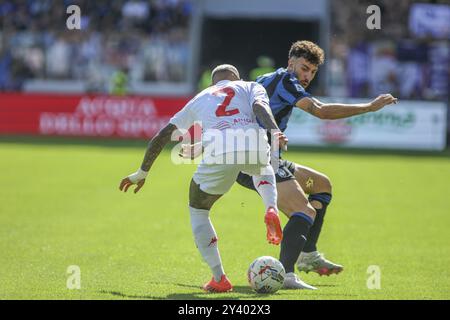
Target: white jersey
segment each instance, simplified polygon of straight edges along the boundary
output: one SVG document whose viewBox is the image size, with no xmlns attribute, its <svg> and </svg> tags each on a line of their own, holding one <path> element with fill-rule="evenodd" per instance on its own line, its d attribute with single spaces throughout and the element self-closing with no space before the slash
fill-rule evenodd
<svg viewBox="0 0 450 320">
<path fill-rule="evenodd" d="M 265 151 L 269 149 L 265 132 L 260 128 L 253 110 L 253 105 L 255 101 L 263 101 L 269 105 L 269 99 L 266 91 L 264 87 L 256 82 L 236 81 L 223 80 L 201 92 L 186 104 L 185 107 L 171 118 L 170 123 L 174 125 L 179 129 L 188 129 L 195 123 L 200 123 L 203 130 L 202 140 L 205 147 L 214 143 L 216 155 L 229 152 L 244 151 Z"/>
</svg>

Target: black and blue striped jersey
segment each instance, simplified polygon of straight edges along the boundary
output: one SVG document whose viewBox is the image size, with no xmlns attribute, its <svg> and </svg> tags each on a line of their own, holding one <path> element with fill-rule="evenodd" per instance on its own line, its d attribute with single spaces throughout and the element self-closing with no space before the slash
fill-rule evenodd
<svg viewBox="0 0 450 320">
<path fill-rule="evenodd" d="M 289 72 L 284 68 L 280 68 L 272 73 L 265 74 L 257 78 L 256 82 L 262 84 L 266 90 L 270 100 L 270 107 L 275 118 L 277 124 L 282 131 L 286 130 L 288 122 L 296 103 L 302 98 L 311 96 L 301 85 L 294 73 Z"/>
</svg>

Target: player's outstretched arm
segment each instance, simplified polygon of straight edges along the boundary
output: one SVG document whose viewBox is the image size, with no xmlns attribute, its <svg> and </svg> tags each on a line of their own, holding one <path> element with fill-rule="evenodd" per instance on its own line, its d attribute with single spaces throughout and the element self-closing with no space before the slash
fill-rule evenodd
<svg viewBox="0 0 450 320">
<path fill-rule="evenodd" d="M 156 159 L 159 155 L 162 150 L 168 142 L 170 142 L 173 132 L 177 130 L 176 126 L 170 123 L 169 123 L 152 139 L 150 141 L 147 148 L 143 161 L 141 165 L 141 169 L 148 172 Z"/>
<path fill-rule="evenodd" d="M 391 94 L 382 94 L 369 103 L 357 104 L 347 104 L 327 103 L 323 103 L 315 98 L 304 98 L 298 101 L 296 105 L 299 108 L 318 118 L 331 120 L 345 118 L 369 112 L 377 111 L 390 104 L 399 102 L 398 99 L 393 97 Z"/>
<path fill-rule="evenodd" d="M 170 141 L 172 134 L 178 128 L 174 125 L 170 123 L 164 127 L 154 138 L 149 141 L 147 149 L 141 166 L 138 171 L 130 175 L 122 180 L 119 187 L 120 190 L 126 192 L 131 185 L 136 184 L 137 186 L 134 191 L 135 194 L 141 189 L 145 182 L 148 173 L 154 162 L 159 155 L 166 144 Z"/>
</svg>

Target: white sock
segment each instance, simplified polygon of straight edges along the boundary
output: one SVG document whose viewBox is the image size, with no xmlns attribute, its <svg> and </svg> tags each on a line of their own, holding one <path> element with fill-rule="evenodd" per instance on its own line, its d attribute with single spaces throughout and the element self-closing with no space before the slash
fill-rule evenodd
<svg viewBox="0 0 450 320">
<path fill-rule="evenodd" d="M 205 262 L 207 263 L 211 270 L 216 281 L 220 281 L 221 278 L 224 272 L 217 244 L 217 235 L 209 217 L 209 211 L 195 208 L 189 207 L 190 212 L 192 232 L 193 232 L 196 245 Z"/>
<path fill-rule="evenodd" d="M 275 208 L 278 212 L 277 203 L 277 198 L 276 181 L 272 167 L 268 166 L 268 175 L 252 175 L 254 185 L 256 189 L 262 198 L 267 211 L 269 207 Z"/>
</svg>

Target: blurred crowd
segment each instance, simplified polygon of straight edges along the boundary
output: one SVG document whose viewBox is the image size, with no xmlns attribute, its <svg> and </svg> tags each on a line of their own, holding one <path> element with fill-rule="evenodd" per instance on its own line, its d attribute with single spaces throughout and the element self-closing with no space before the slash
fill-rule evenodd
<svg viewBox="0 0 450 320">
<path fill-rule="evenodd" d="M 189 28 L 192 6 L 190 0 L 95 0 L 0 0 L 0 90 L 20 90 L 26 79 L 49 79 L 54 80 L 67 79 L 87 81 L 91 91 L 107 91 L 112 76 L 118 72 L 125 75 L 129 81 L 150 81 L 179 82 L 186 81 L 186 71 L 189 54 Z M 69 30 L 66 26 L 66 20 L 70 15 L 65 9 L 72 4 L 80 6 L 81 16 L 81 30 Z"/>
<path fill-rule="evenodd" d="M 330 95 L 357 97 L 374 96 L 382 92 L 391 92 L 397 96 L 408 99 L 447 100 L 450 82 L 449 66 L 450 48 L 450 7 L 447 0 L 430 1 L 423 6 L 424 1 L 404 0 L 393 1 L 385 0 L 332 0 L 331 5 L 332 17 L 330 51 L 328 56 L 330 80 L 329 87 Z M 381 18 L 381 29 L 370 29 L 365 26 L 370 13 L 365 12 L 369 6 L 375 4 L 380 8 Z M 411 14 L 414 9 L 421 9 L 416 11 L 419 16 Z M 424 20 L 420 21 L 422 15 Z"/>
<path fill-rule="evenodd" d="M 187 81 L 187 68 L 190 62 L 189 30 L 192 13 L 192 0 L 4 0 L 0 0 L 0 90 L 20 90 L 27 79 L 67 80 L 82 80 L 90 91 L 125 93 L 125 87 L 130 83 L 153 81 L 175 83 Z M 330 0 L 331 20 L 330 49 L 327 53 L 327 64 L 329 79 L 326 94 L 335 96 L 372 97 L 381 92 L 390 92 L 401 98 L 414 99 L 441 100 L 448 99 L 450 80 L 449 70 L 450 44 L 450 7 L 447 0 L 430 0 L 425 5 L 440 6 L 437 10 L 422 8 L 414 18 L 412 12 L 414 6 L 424 2 L 416 0 Z M 65 22 L 70 15 L 65 8 L 74 4 L 81 8 L 81 31 L 68 30 Z M 381 11 L 381 29 L 370 30 L 366 27 L 366 21 L 370 14 L 365 11 L 371 5 L 377 5 Z M 203 82 L 205 86 L 210 79 L 206 71 Z M 425 33 L 434 28 L 437 33 Z"/>
</svg>

